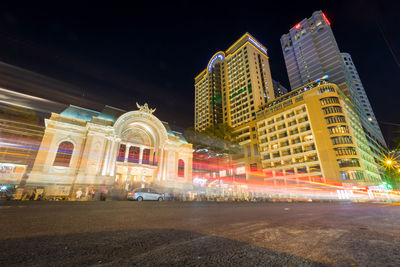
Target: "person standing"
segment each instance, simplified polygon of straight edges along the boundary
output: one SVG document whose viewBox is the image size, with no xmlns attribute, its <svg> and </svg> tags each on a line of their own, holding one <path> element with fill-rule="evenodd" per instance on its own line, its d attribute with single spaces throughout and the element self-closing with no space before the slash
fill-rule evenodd
<svg viewBox="0 0 400 267">
<path fill-rule="evenodd" d="M 82 196 L 83 193 L 80 188 L 76 193 L 76 199 L 78 199 L 79 200 Z"/>
</svg>

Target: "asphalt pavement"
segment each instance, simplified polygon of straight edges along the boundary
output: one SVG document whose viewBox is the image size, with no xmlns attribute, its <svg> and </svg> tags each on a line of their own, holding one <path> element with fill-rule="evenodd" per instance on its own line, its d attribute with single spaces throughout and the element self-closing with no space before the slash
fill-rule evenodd
<svg viewBox="0 0 400 267">
<path fill-rule="evenodd" d="M 76 266 L 89 265 L 122 266 L 380 266 L 400 266 L 400 206 L 387 204 L 323 203 L 224 203 L 202 202 L 130 202 L 126 201 L 82 202 L 5 201 L 0 203 L 0 266 Z"/>
</svg>

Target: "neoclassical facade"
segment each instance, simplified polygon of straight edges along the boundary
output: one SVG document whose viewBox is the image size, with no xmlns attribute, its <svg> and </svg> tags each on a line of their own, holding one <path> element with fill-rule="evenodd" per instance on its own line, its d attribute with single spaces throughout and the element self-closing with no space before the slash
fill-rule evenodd
<svg viewBox="0 0 400 267">
<path fill-rule="evenodd" d="M 178 189 L 190 188 L 192 181 L 192 145 L 185 140 L 181 133 L 172 131 L 167 123 L 161 121 L 151 113 L 155 112 L 146 105 L 138 106 L 138 110 L 128 112 L 107 106 L 100 112 L 86 109 L 72 105 L 59 114 L 53 113 L 50 118 L 45 120 L 46 130 L 32 170 L 27 181 L 27 185 L 42 186 L 58 185 L 69 186 L 110 186 L 124 188 L 128 190 L 135 186 L 159 186 Z"/>
</svg>

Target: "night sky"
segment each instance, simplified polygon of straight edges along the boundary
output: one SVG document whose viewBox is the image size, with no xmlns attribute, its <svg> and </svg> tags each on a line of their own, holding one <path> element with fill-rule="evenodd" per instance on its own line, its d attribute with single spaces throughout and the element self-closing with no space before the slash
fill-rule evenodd
<svg viewBox="0 0 400 267">
<path fill-rule="evenodd" d="M 252 2 L 248 1 L 222 3 L 199 1 L 176 2 L 164 1 L 158 4 L 150 1 L 114 6 L 111 1 L 103 6 L 97 2 L 89 4 L 67 2 L 63 4 L 53 1 L 40 7 L 38 2 L 19 3 L 16 7 L 0 6 L 0 60 L 73 84 L 82 90 L 71 90 L 71 94 L 81 96 L 87 108 L 96 108 L 100 105 L 106 104 L 128 110 L 136 109 L 135 102 L 148 102 L 150 107 L 157 107 L 155 115 L 180 129 L 193 125 L 194 77 L 204 69 L 212 55 L 219 50 L 225 50 L 247 31 L 268 48 L 272 77 L 289 88 L 289 83 L 280 44 L 280 37 L 303 18 L 310 17 L 314 10 L 322 10 L 330 20 L 340 51 L 350 53 L 357 68 L 378 120 L 387 123 L 400 123 L 398 101 L 400 85 L 400 1 L 295 1 L 276 1 L 275 5 L 267 1 Z M 395 127 L 388 124 L 381 124 L 386 139 L 392 138 Z M 54 100 L 63 102 L 62 98 Z"/>
</svg>

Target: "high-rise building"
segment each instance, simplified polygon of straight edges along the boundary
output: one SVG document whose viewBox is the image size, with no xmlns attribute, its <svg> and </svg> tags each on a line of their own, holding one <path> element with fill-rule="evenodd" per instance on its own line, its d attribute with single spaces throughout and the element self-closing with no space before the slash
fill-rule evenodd
<svg viewBox="0 0 400 267">
<path fill-rule="evenodd" d="M 199 132 L 219 123 L 228 123 L 230 126 L 235 127 L 247 122 L 255 119 L 257 110 L 267 102 L 275 98 L 274 88 L 271 76 L 268 58 L 267 49 L 248 33 L 246 33 L 237 41 L 225 51 L 217 52 L 210 60 L 206 69 L 201 72 L 195 79 L 195 129 Z"/>
<path fill-rule="evenodd" d="M 239 144 L 243 147 L 248 163 L 248 170 L 255 169 L 263 171 L 265 180 L 272 181 L 277 184 L 297 183 L 301 181 L 325 182 L 334 181 L 343 183 L 369 185 L 381 182 L 381 178 L 378 166 L 374 159 L 361 125 L 349 99 L 340 89 L 337 85 L 320 78 L 315 81 L 293 90 L 289 93 L 274 100 L 258 111 L 256 120 L 236 128 Z"/>
<path fill-rule="evenodd" d="M 303 20 L 290 29 L 289 34 L 284 34 L 281 38 L 281 44 L 291 87 L 293 89 L 301 86 L 328 74 L 330 82 L 337 84 L 351 101 L 355 112 L 359 118 L 366 137 L 372 150 L 376 153 L 375 157 L 378 158 L 379 151 L 385 150 L 386 144 L 376 120 L 371 107 L 366 98 L 366 94 L 351 59 L 350 55 L 341 53 L 337 44 L 328 19 L 322 11 L 315 11 L 310 18 Z"/>
<path fill-rule="evenodd" d="M 310 19 L 304 19 L 300 22 L 290 29 L 289 33 L 285 34 L 281 37 L 281 44 L 288 74 L 291 88 L 294 89 L 306 84 L 326 75 L 330 75 L 330 81 L 334 83 L 339 84 L 346 82 L 345 71 L 342 61 L 342 57 L 330 26 L 330 23 L 321 11 L 315 11 Z"/>
<path fill-rule="evenodd" d="M 276 98 L 288 93 L 288 92 L 287 88 L 283 86 L 280 82 L 273 79 L 272 81 L 273 83 L 274 94 L 275 98 Z"/>
<path fill-rule="evenodd" d="M 363 114 L 363 116 L 359 116 L 362 121 L 361 122 L 364 127 L 366 127 L 366 134 L 368 139 L 371 144 L 375 144 L 371 148 L 375 150 L 385 150 L 382 146 L 385 142 L 376 118 L 360 78 L 356 68 L 351 57 L 349 53 L 341 53 L 343 60 L 348 79 L 352 81 L 352 86 L 354 91 L 357 98 L 359 113 Z"/>
</svg>

